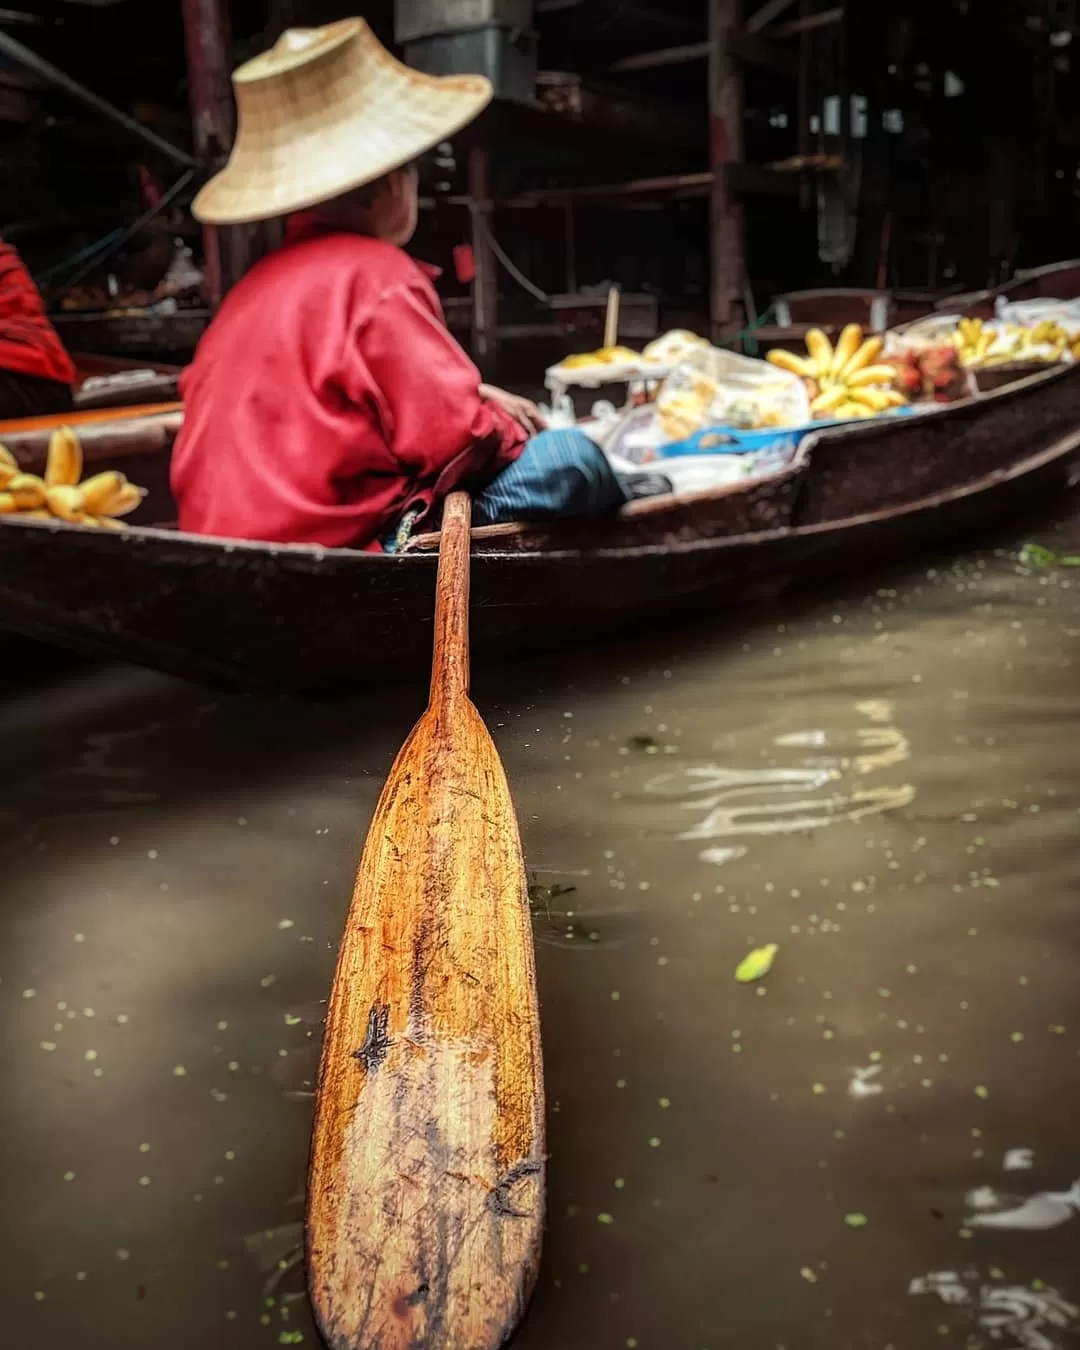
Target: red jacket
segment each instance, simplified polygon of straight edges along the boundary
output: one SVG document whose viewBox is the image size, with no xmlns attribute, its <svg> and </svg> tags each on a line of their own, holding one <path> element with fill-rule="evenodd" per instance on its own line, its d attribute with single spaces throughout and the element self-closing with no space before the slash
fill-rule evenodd
<svg viewBox="0 0 1080 1350">
<path fill-rule="evenodd" d="M 479 395 L 480 374 L 447 329 L 431 279 L 403 251 L 386 243 L 352 234 L 323 232 L 308 216 L 294 220 L 286 246 L 256 265 L 227 296 L 180 381 L 186 416 L 172 458 L 172 484 L 182 530 L 211 536 L 375 548 L 410 506 L 425 507 L 468 478 L 488 479 L 517 458 L 527 437 L 523 428 Z"/>
<path fill-rule="evenodd" d="M 46 317 L 42 298 L 15 249 L 0 241 L 0 369 L 49 379 L 65 384 L 73 384 L 77 375 L 58 335 Z"/>
</svg>

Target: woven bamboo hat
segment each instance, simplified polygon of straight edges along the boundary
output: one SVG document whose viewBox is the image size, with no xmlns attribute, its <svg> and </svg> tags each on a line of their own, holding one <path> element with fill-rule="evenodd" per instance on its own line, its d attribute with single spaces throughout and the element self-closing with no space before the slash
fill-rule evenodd
<svg viewBox="0 0 1080 1350">
<path fill-rule="evenodd" d="M 197 219 L 210 224 L 240 224 L 276 217 L 317 205 L 401 167 L 460 130 L 478 115 L 493 97 L 490 82 L 482 76 L 432 77 L 404 66 L 382 47 L 364 20 L 348 18 L 321 28 L 288 30 L 272 49 L 238 68 L 233 75 L 238 114 L 238 135 L 228 163 L 198 194 L 192 208 Z"/>
</svg>

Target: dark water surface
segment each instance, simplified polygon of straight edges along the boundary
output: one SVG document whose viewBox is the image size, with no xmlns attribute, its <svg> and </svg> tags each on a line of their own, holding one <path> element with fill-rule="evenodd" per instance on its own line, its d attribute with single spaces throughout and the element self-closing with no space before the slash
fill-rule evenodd
<svg viewBox="0 0 1080 1350">
<path fill-rule="evenodd" d="M 776 1350 L 954 1346 L 1055 1350 L 1080 1333 L 1080 1100 L 1078 666 L 1080 572 L 1029 573 L 1005 550 L 916 571 L 851 593 L 741 615 L 720 624 L 476 676 L 476 697 L 504 756 L 538 893 L 536 926 L 550 1120 L 550 1215 L 543 1270 L 520 1350 Z M 296 1259 L 319 1027 L 361 841 L 381 783 L 423 700 L 416 688 L 317 706 L 221 698 L 137 672 L 105 670 L 7 697 L 0 706 L 0 941 L 3 1350 L 250 1350 L 315 1342 Z M 774 969 L 759 985 L 737 985 L 732 972 L 748 949 L 779 943 Z"/>
</svg>

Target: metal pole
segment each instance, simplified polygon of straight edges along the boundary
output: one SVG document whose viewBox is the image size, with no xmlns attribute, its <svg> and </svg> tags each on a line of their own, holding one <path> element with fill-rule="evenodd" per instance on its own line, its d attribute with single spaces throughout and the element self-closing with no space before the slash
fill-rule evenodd
<svg viewBox="0 0 1080 1350">
<path fill-rule="evenodd" d="M 709 77 L 710 157 L 713 180 L 710 192 L 711 216 L 711 262 L 710 323 L 714 342 L 740 326 L 739 303 L 745 270 L 742 207 L 734 198 L 728 169 L 743 160 L 743 88 L 738 65 L 730 50 L 730 38 L 741 26 L 743 0 L 709 0 L 709 34 L 710 46 Z"/>
<path fill-rule="evenodd" d="M 71 78 L 6 33 L 0 31 L 0 51 L 69 96 L 122 128 L 180 166 L 188 168 L 195 166 L 195 161 L 189 154 L 168 142 Z"/>
<path fill-rule="evenodd" d="M 491 198 L 491 172 L 490 155 L 486 148 L 475 147 L 469 153 L 468 176 L 475 274 L 473 285 L 473 341 L 475 358 L 481 366 L 495 358 L 496 345 L 497 307 L 497 275 L 490 234 Z"/>
</svg>

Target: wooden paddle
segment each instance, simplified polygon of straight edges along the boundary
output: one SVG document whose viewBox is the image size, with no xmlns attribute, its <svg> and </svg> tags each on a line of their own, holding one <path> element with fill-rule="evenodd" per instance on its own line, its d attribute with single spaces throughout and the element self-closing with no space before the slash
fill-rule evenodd
<svg viewBox="0 0 1080 1350">
<path fill-rule="evenodd" d="M 530 911 L 518 827 L 504 771 L 491 737 L 468 695 L 469 497 L 457 492 L 445 502 L 438 574 L 433 668 L 429 706 L 395 761 L 378 803 L 360 863 L 330 1000 L 320 1072 L 308 1188 L 307 1239 L 310 1290 L 317 1321 L 331 1350 L 486 1350 L 503 1345 L 521 1319 L 538 1270 L 544 1210 L 544 1117 L 541 1052 Z"/>
</svg>

